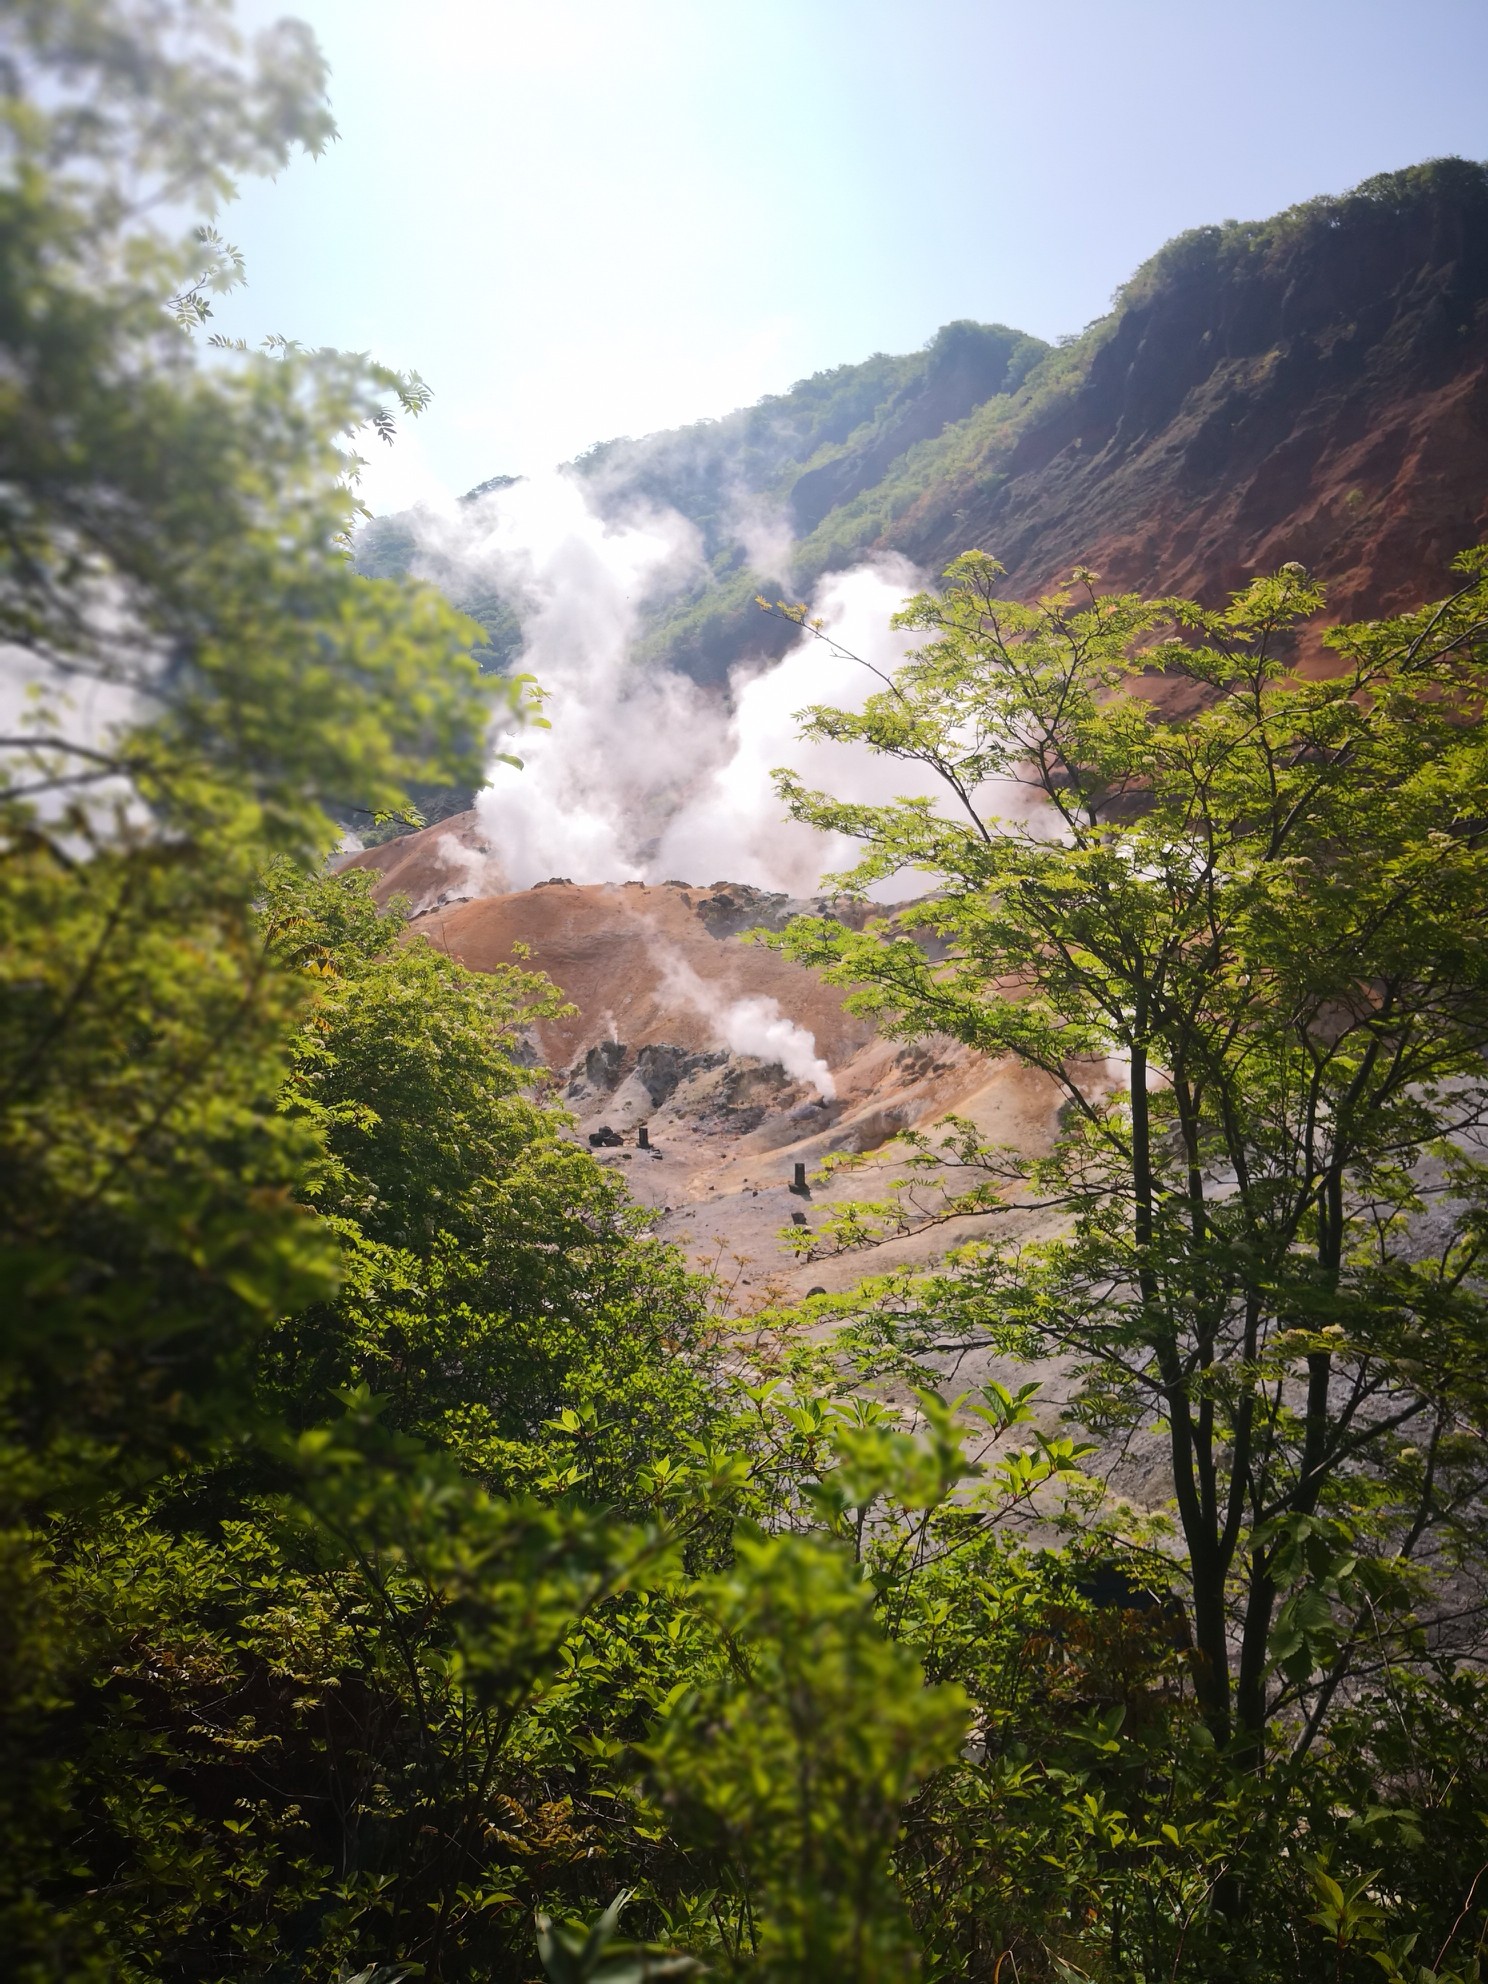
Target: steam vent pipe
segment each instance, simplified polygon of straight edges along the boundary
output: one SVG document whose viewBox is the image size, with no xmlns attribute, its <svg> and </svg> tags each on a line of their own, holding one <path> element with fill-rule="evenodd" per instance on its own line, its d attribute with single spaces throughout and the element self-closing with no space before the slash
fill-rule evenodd
<svg viewBox="0 0 1488 1984">
<path fill-rule="evenodd" d="M 637 1148 L 645 1150 L 650 1148 L 649 1131 L 647 1125 L 640 1125 L 637 1132 Z"/>
<path fill-rule="evenodd" d="M 794 1166 L 794 1174 L 793 1179 L 788 1189 L 796 1195 L 809 1198 L 811 1194 L 806 1175 L 806 1164 L 802 1161 L 797 1161 Z"/>
</svg>

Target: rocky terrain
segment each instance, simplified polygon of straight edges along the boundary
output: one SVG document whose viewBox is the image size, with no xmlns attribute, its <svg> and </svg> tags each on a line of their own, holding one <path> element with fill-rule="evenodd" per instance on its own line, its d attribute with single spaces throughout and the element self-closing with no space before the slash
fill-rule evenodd
<svg viewBox="0 0 1488 1984">
<path fill-rule="evenodd" d="M 724 1262 L 741 1307 L 752 1307 L 774 1289 L 789 1295 L 850 1284 L 863 1264 L 847 1259 L 798 1265 L 780 1243 L 781 1230 L 845 1193 L 876 1197 L 885 1182 L 876 1170 L 793 1193 L 798 1164 L 811 1176 L 829 1153 L 877 1151 L 902 1128 L 932 1125 L 949 1111 L 967 1117 L 999 1141 L 1034 1148 L 1052 1133 L 1057 1098 L 1045 1079 L 1004 1063 L 991 1064 L 948 1038 L 903 1045 L 885 1040 L 812 973 L 744 936 L 751 928 L 777 929 L 799 912 L 865 914 L 827 900 L 795 901 L 734 884 L 580 887 L 558 880 L 525 891 L 470 894 L 460 851 L 477 851 L 475 821 L 466 815 L 352 858 L 377 872 L 381 899 L 403 893 L 418 911 L 411 928 L 476 970 L 508 961 L 518 941 L 577 1009 L 572 1016 L 536 1026 L 533 1052 L 552 1072 L 580 1139 L 611 1129 L 619 1142 L 595 1147 L 600 1162 L 621 1166 L 638 1201 L 660 1209 L 659 1230 L 699 1259 Z M 825 1065 L 831 1094 L 778 1063 L 729 1043 L 741 1005 L 747 1019 L 773 1008 Z M 927 1259 L 961 1236 L 948 1228 L 928 1240 L 897 1242 L 875 1255 L 875 1263 Z"/>
<path fill-rule="evenodd" d="M 410 930 L 478 971 L 510 960 L 514 942 L 564 991 L 575 1012 L 534 1026 L 531 1050 L 599 1163 L 622 1172 L 635 1201 L 655 1211 L 657 1232 L 716 1278 L 724 1305 L 743 1320 L 775 1303 L 849 1289 L 864 1273 L 930 1265 L 986 1223 L 963 1219 L 885 1244 L 865 1255 L 799 1258 L 785 1236 L 816 1227 L 834 1203 L 879 1198 L 896 1170 L 892 1138 L 905 1127 L 932 1130 L 948 1113 L 970 1120 L 988 1140 L 1035 1152 L 1053 1137 L 1059 1098 L 1048 1080 L 1009 1061 L 992 1062 L 943 1036 L 904 1045 L 884 1039 L 812 973 L 745 937 L 750 929 L 779 929 L 793 913 L 863 914 L 829 898 L 797 901 L 736 884 L 579 886 L 557 879 L 525 891 L 469 894 L 472 867 L 491 886 L 495 863 L 471 814 L 353 856 L 350 864 L 375 871 L 381 900 L 401 894 L 416 910 Z M 730 1014 L 764 1005 L 801 1031 L 826 1069 L 831 1095 L 767 1057 L 729 1044 Z M 944 1364 L 947 1386 L 961 1391 L 995 1375 L 1008 1384 L 1039 1381 L 1044 1424 L 1059 1427 L 1066 1386 L 1057 1360 L 1031 1366 L 978 1353 Z M 1145 1437 L 1103 1454 L 1100 1467 L 1116 1492 L 1144 1503 L 1161 1502 L 1169 1490 L 1161 1441 Z M 1014 1210 L 998 1219 L 1000 1236 L 1031 1239 L 1047 1229 L 1047 1215 Z M 836 1152 L 883 1154 L 864 1167 L 821 1181 L 821 1161 Z"/>
</svg>

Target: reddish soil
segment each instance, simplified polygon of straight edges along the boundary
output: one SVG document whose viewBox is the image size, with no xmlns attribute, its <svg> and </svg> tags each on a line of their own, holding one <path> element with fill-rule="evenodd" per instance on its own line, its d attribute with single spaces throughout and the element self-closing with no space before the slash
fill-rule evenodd
<svg viewBox="0 0 1488 1984">
<path fill-rule="evenodd" d="M 779 927 L 790 913 L 814 906 L 738 886 L 580 886 L 554 881 L 526 891 L 456 898 L 464 882 L 449 866 L 451 830 L 458 850 L 480 850 L 473 814 L 357 855 L 347 865 L 377 870 L 380 899 L 400 893 L 437 905 L 414 919 L 410 929 L 479 971 L 510 962 L 519 943 L 578 1009 L 571 1017 L 536 1025 L 534 1047 L 554 1075 L 581 1138 L 607 1125 L 623 1142 L 595 1151 L 600 1163 L 623 1167 L 637 1201 L 659 1209 L 659 1230 L 701 1261 L 716 1262 L 746 1311 L 772 1294 L 849 1286 L 864 1265 L 853 1259 L 797 1265 L 780 1238 L 798 1211 L 814 1226 L 829 1203 L 882 1196 L 887 1173 L 876 1165 L 798 1196 L 788 1190 L 799 1162 L 812 1174 L 831 1152 L 875 1152 L 902 1127 L 929 1127 L 951 1112 L 970 1118 L 998 1143 L 1040 1148 L 1053 1132 L 1056 1098 L 1050 1083 L 1009 1063 L 992 1063 L 943 1037 L 900 1048 L 843 1008 L 842 996 L 813 973 L 740 934 L 751 926 Z M 809 1033 L 837 1088 L 830 1102 L 777 1067 L 727 1050 L 716 1012 L 745 997 L 773 999 L 784 1016 Z M 914 1241 L 896 1242 L 874 1258 L 875 1268 L 929 1261 L 968 1233 L 965 1221 Z M 712 1015 L 675 990 L 680 963 L 717 1001 Z M 1028 1230 L 1029 1216 L 1014 1215 L 1010 1227 Z M 653 1150 L 638 1146 L 644 1124 Z"/>
<path fill-rule="evenodd" d="M 1423 170 L 1417 189 L 1345 200 L 1302 224 L 1275 223 L 1248 248 L 1197 236 L 1126 303 L 1076 388 L 1041 408 L 959 477 L 931 488 L 883 540 L 935 570 L 969 545 L 989 549 L 1007 565 L 1011 590 L 1026 598 L 1065 578 L 1075 562 L 1091 564 L 1111 587 L 1179 592 L 1215 603 L 1254 574 L 1295 559 L 1327 584 L 1335 617 L 1381 617 L 1450 591 L 1452 556 L 1488 537 L 1488 176 L 1460 162 Z"/>
<path fill-rule="evenodd" d="M 543 1024 L 538 1031 L 544 1057 L 554 1068 L 565 1068 L 583 1049 L 611 1034 L 633 1048 L 664 1043 L 695 1053 L 716 1044 L 707 1017 L 666 989 L 667 962 L 684 962 L 725 1004 L 744 997 L 773 996 L 787 1015 L 815 1035 L 818 1051 L 833 1067 L 844 1064 L 873 1038 L 872 1025 L 843 1013 L 841 997 L 812 973 L 764 947 L 713 935 L 703 918 L 712 905 L 737 902 L 739 910 L 718 920 L 740 922 L 755 892 L 619 885 L 586 887 L 549 882 L 533 889 L 455 904 L 423 918 L 417 926 L 476 970 L 510 959 L 513 943 L 530 945 L 533 965 L 547 973 L 579 1009 L 574 1018 Z"/>
</svg>

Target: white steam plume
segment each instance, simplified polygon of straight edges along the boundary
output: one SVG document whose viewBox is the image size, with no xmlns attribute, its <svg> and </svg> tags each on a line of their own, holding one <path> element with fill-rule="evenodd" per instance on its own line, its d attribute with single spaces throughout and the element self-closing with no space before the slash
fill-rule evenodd
<svg viewBox="0 0 1488 1984">
<path fill-rule="evenodd" d="M 700 554 L 695 529 L 675 512 L 655 513 L 621 525 L 608 525 L 589 508 L 577 481 L 557 473 L 524 481 L 443 513 L 424 506 L 412 521 L 430 576 L 457 572 L 466 597 L 485 589 L 513 602 L 523 624 L 522 664 L 545 690 L 551 730 L 528 729 L 499 743 L 523 759 L 523 770 L 497 762 L 477 803 L 480 826 L 513 889 L 560 874 L 582 883 L 642 878 L 657 823 L 673 813 L 719 746 L 725 713 L 681 675 L 630 666 L 637 612 L 648 597 L 675 586 L 697 569 Z"/>
<path fill-rule="evenodd" d="M 773 768 L 789 764 L 811 786 L 866 805 L 906 796 L 943 796 L 932 774 L 858 747 L 800 740 L 797 714 L 810 703 L 858 707 L 879 682 L 853 655 L 888 673 L 903 659 L 911 639 L 889 628 L 891 615 L 924 578 L 902 559 L 887 557 L 824 580 L 811 608 L 846 654 L 806 633 L 772 665 L 735 668 L 726 698 L 633 652 L 641 605 L 687 582 L 702 569 L 698 533 L 674 510 L 639 513 L 612 525 L 592 511 L 580 480 L 555 471 L 459 505 L 422 505 L 410 518 L 420 549 L 418 568 L 466 598 L 492 592 L 514 605 L 524 634 L 521 662 L 547 693 L 548 731 L 528 729 L 499 743 L 524 761 L 522 770 L 497 762 L 477 803 L 477 827 L 511 889 L 560 875 L 577 882 L 732 880 L 800 896 L 815 891 L 823 874 L 852 864 L 856 844 L 788 820 L 773 787 Z M 783 560 L 789 547 L 783 522 L 759 510 L 760 556 Z M 909 873 L 873 889 L 886 902 L 919 894 L 925 878 Z M 1025 795 L 1012 785 L 995 798 L 1020 813 Z"/>
<path fill-rule="evenodd" d="M 773 769 L 788 764 L 809 784 L 851 801 L 872 804 L 937 790 L 930 777 L 899 761 L 875 757 L 860 747 L 800 739 L 798 713 L 814 702 L 856 708 L 879 683 L 854 655 L 887 673 L 905 657 L 911 638 L 890 628 L 890 617 L 922 580 L 907 562 L 893 557 L 831 577 L 819 589 L 811 610 L 847 655 L 806 633 L 777 663 L 753 675 L 735 671 L 727 754 L 696 795 L 668 824 L 656 853 L 661 873 L 697 880 L 727 877 L 794 894 L 811 893 L 825 871 L 851 865 L 856 845 L 844 837 L 827 835 L 787 818 L 773 785 Z M 881 891 L 886 897 L 923 892 L 923 878 L 905 877 L 902 886 Z"/>
<path fill-rule="evenodd" d="M 28 645 L 0 644 L 0 791 L 28 803 L 55 841 L 77 859 L 122 835 L 149 835 L 154 829 L 153 815 L 124 764 L 127 731 L 158 719 L 169 705 L 171 674 L 168 644 L 149 627 L 128 587 L 97 560 L 89 560 L 82 545 L 70 542 L 64 547 L 78 556 L 79 572 L 70 580 L 67 628 L 56 647 L 41 633 Z M 87 823 L 78 830 L 58 825 L 70 814 Z"/>
<path fill-rule="evenodd" d="M 948 802 L 947 790 L 929 769 L 871 753 L 863 746 L 801 739 L 799 718 L 806 706 L 820 704 L 856 710 L 881 683 L 879 674 L 890 674 L 908 654 L 914 637 L 889 625 L 907 595 L 924 588 L 924 576 L 900 557 L 886 556 L 823 580 L 810 607 L 829 640 L 806 633 L 779 661 L 758 673 L 736 668 L 731 681 L 733 713 L 729 723 L 726 755 L 662 832 L 649 873 L 699 881 L 724 877 L 794 894 L 814 892 L 823 874 L 852 866 L 859 844 L 845 836 L 824 834 L 786 816 L 772 780 L 774 768 L 788 765 L 809 786 L 848 802 L 875 806 L 908 796 Z M 976 797 L 981 812 L 1028 820 L 1038 807 L 1026 789 L 1009 778 L 985 786 Z M 925 876 L 911 870 L 874 885 L 871 895 L 887 903 L 920 895 L 928 885 Z"/>
<path fill-rule="evenodd" d="M 504 869 L 490 849 L 483 846 L 470 846 L 451 833 L 446 833 L 437 840 L 434 851 L 448 877 L 451 891 L 461 889 L 468 896 L 502 892 L 507 885 Z"/>
<path fill-rule="evenodd" d="M 794 537 L 789 517 L 782 506 L 763 497 L 737 490 L 733 495 L 729 518 L 729 529 L 742 548 L 746 564 L 751 571 L 776 586 L 789 587 L 793 559 Z"/>
<path fill-rule="evenodd" d="M 794 1079 L 810 1083 L 824 1101 L 835 1098 L 835 1083 L 825 1060 L 817 1054 L 814 1035 L 786 1017 L 773 997 L 759 994 L 733 1002 L 720 1017 L 724 1041 L 731 1051 L 778 1065 Z"/>
<path fill-rule="evenodd" d="M 793 1079 L 811 1084 L 823 1101 L 835 1098 L 835 1082 L 825 1060 L 817 1052 L 814 1034 L 787 1018 L 773 996 L 755 995 L 727 1001 L 716 987 L 701 978 L 679 954 L 670 953 L 663 956 L 663 988 L 670 998 L 690 1006 L 711 1023 L 716 1043 L 732 1052 L 780 1066 Z"/>
</svg>

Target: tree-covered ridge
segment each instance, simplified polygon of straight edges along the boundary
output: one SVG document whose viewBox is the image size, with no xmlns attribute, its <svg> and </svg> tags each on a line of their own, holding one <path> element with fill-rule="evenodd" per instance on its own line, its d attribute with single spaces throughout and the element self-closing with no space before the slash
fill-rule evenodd
<svg viewBox="0 0 1488 1984">
<path fill-rule="evenodd" d="M 1167 243 L 1122 285 L 1114 300 L 1117 310 L 1147 305 L 1166 286 L 1259 263 L 1269 280 L 1289 284 L 1298 280 L 1326 282 L 1332 272 L 1327 263 L 1360 258 L 1394 237 L 1441 222 L 1460 201 L 1470 221 L 1488 199 L 1488 163 L 1447 157 L 1372 176 L 1340 195 L 1315 196 L 1264 220 L 1248 222 L 1231 220 L 1186 231 Z"/>
<path fill-rule="evenodd" d="M 759 648 L 773 639 L 751 607 L 759 586 L 788 575 L 759 573 L 750 562 L 752 542 L 768 534 L 785 544 L 883 478 L 891 466 L 987 399 L 1011 394 L 1047 349 L 1040 341 L 1004 327 L 961 321 L 943 327 L 921 352 L 896 357 L 880 354 L 815 375 L 748 408 L 665 433 L 600 442 L 570 465 L 602 513 L 618 517 L 649 509 L 674 510 L 698 528 L 707 569 L 703 578 L 684 592 L 656 602 L 646 613 L 641 653 L 658 667 L 679 667 L 703 680 L 720 679 L 737 655 L 742 632 Z M 357 532 L 358 566 L 373 576 L 396 576 L 416 567 L 429 570 L 463 611 L 470 613 L 487 631 L 484 666 L 508 667 L 520 650 L 520 626 L 510 602 L 488 591 L 475 592 L 467 576 L 419 547 L 409 522 L 395 516 L 372 519 Z M 497 476 L 467 494 L 467 502 L 511 479 Z"/>
<path fill-rule="evenodd" d="M 737 549 L 740 505 L 751 496 L 779 504 L 795 529 L 807 529 L 858 488 L 874 480 L 909 447 L 993 396 L 1013 391 L 1047 348 L 1038 340 L 1003 326 L 962 321 L 944 326 L 921 352 L 895 358 L 877 354 L 865 362 L 825 371 L 726 417 L 647 437 L 599 444 L 575 463 L 605 505 L 637 500 L 673 507 L 699 526 L 708 558 Z"/>
<path fill-rule="evenodd" d="M 979 408 L 1008 401 L 1042 362 L 1050 347 L 1020 331 L 963 320 L 944 326 L 920 353 L 836 368 L 720 420 L 597 448 L 577 461 L 602 509 L 616 512 L 637 501 L 674 508 L 699 526 L 709 568 L 702 581 L 651 608 L 639 652 L 653 666 L 679 668 L 701 680 L 721 679 L 737 659 L 776 650 L 777 631 L 761 624 L 752 606 L 760 587 L 786 579 L 802 590 L 823 571 L 851 559 L 880 530 L 882 505 L 906 475 L 918 489 L 916 463 Z M 761 573 L 752 554 L 752 535 L 772 524 L 789 572 Z"/>
</svg>

